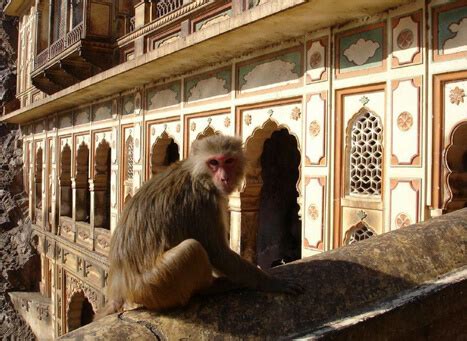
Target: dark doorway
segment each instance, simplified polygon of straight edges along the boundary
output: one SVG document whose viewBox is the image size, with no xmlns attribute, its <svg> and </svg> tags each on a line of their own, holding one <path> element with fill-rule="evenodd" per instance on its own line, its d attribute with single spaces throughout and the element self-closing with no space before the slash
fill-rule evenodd
<svg viewBox="0 0 467 341">
<path fill-rule="evenodd" d="M 297 185 L 299 177 L 300 154 L 296 138 L 289 134 L 285 128 L 273 133 L 270 138 L 265 141 L 261 158 L 262 177 L 263 183 L 260 198 L 259 226 L 257 237 L 257 263 L 263 268 L 269 268 L 301 258 L 301 253 L 300 243 L 301 239 L 301 222 L 298 215 L 299 210 Z"/>
<path fill-rule="evenodd" d="M 446 211 L 447 213 L 467 207 L 467 122 L 463 122 L 454 128 L 452 135 L 452 144 L 447 148 L 446 157 L 446 163 L 450 172 L 447 178 L 448 185 L 451 196 L 446 206 Z"/>
</svg>

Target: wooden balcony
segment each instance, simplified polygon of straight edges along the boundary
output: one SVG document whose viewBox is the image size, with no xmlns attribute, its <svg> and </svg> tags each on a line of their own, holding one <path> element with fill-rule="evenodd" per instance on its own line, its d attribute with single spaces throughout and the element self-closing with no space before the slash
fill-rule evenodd
<svg viewBox="0 0 467 341">
<path fill-rule="evenodd" d="M 32 82 L 37 88 L 50 95 L 79 82 L 113 66 L 113 49 L 112 44 L 94 41 L 90 39 L 86 39 L 85 30 L 85 23 L 81 22 L 65 35 L 54 42 L 47 48 L 36 55 L 34 62 L 34 69 L 31 74 Z"/>
</svg>

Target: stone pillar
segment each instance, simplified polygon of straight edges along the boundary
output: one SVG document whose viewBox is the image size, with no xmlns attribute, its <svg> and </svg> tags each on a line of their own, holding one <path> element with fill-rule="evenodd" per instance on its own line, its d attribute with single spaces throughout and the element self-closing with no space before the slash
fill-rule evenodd
<svg viewBox="0 0 467 341">
<path fill-rule="evenodd" d="M 72 208 L 70 204 L 72 201 L 72 183 L 71 178 L 69 179 L 63 179 L 63 178 L 59 180 L 60 193 L 59 194 L 60 216 L 72 216 Z"/>
<path fill-rule="evenodd" d="M 143 0 L 138 3 L 134 6 L 135 12 L 135 30 L 149 22 L 150 18 L 150 4 L 147 0 Z"/>
<path fill-rule="evenodd" d="M 242 192 L 236 192 L 231 195 L 229 201 L 230 219 L 230 247 L 236 252 L 246 259 L 256 264 L 256 241 L 259 222 L 259 208 L 261 188 L 262 184 L 251 184 L 246 186 Z"/>
<path fill-rule="evenodd" d="M 75 178 L 72 179 L 73 197 L 74 206 L 73 215 L 74 221 L 85 221 L 89 220 L 88 215 L 87 205 L 89 205 L 89 200 L 88 181 L 87 176 L 77 174 Z"/>
<path fill-rule="evenodd" d="M 90 186 L 91 206 L 91 226 L 95 228 L 110 228 L 109 216 L 108 212 L 110 208 L 109 199 L 109 193 L 107 193 L 107 174 L 97 174 L 94 180 L 89 181 Z"/>
</svg>

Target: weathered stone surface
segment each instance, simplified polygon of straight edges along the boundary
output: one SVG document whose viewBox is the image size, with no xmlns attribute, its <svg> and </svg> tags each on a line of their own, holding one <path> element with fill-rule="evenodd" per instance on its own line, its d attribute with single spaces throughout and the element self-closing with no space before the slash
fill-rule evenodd
<svg viewBox="0 0 467 341">
<path fill-rule="evenodd" d="M 14 129 L 3 124 L 0 127 L 0 337 L 7 340 L 12 339 L 19 339 L 24 340 L 35 339 L 29 327 L 16 312 L 7 293 L 14 290 L 24 290 L 33 291 L 38 289 L 37 285 L 40 279 L 39 257 L 30 243 L 32 230 L 30 221 L 27 217 L 28 213 L 28 206 L 27 195 L 23 192 L 22 175 L 22 154 L 21 135 L 19 129 Z"/>
<path fill-rule="evenodd" d="M 4 14 L 3 9 L 8 1 L 5 0 L 0 0 L 0 116 L 3 111 L 3 107 L 6 103 L 15 99 L 16 87 L 16 57 L 17 35 L 17 18 L 9 17 Z"/>
<path fill-rule="evenodd" d="M 105 339 L 194 339 L 198 340 L 227 339 L 268 339 L 289 338 L 296 335 L 305 335 L 331 321 L 342 318 L 394 297 L 407 290 L 411 290 L 436 279 L 467 264 L 465 241 L 467 237 L 467 208 L 423 223 L 372 238 L 355 244 L 282 266 L 273 270 L 278 276 L 292 278 L 306 286 L 306 292 L 298 296 L 277 295 L 244 290 L 207 297 L 195 297 L 186 308 L 161 313 L 139 310 L 112 315 L 65 335 L 62 340 Z M 458 296 L 461 302 L 465 302 L 465 291 L 459 289 L 449 296 L 454 299 Z"/>
</svg>

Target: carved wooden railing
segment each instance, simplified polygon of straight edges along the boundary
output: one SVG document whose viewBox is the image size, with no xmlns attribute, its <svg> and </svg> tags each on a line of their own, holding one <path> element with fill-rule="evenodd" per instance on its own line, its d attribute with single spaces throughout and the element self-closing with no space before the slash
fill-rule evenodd
<svg viewBox="0 0 467 341">
<path fill-rule="evenodd" d="M 158 0 L 160 1 L 156 1 L 156 17 L 159 18 L 165 16 L 181 7 L 184 3 L 184 1 L 182 0 Z"/>
<path fill-rule="evenodd" d="M 84 28 L 84 22 L 82 22 L 76 26 L 69 32 L 68 33 L 66 37 L 66 45 L 65 47 L 72 45 L 81 39 L 82 37 L 83 32 Z"/>
<path fill-rule="evenodd" d="M 37 55 L 36 55 L 34 63 L 34 69 L 37 69 L 43 66 L 47 61 L 52 59 L 62 52 L 67 48 L 82 39 L 84 30 L 84 22 L 77 25 L 69 32 L 63 37 L 54 42 L 49 48 L 44 50 Z"/>
<path fill-rule="evenodd" d="M 44 65 L 49 58 L 49 49 L 45 49 L 39 53 L 35 58 L 34 65 L 34 69 L 36 69 Z"/>
<path fill-rule="evenodd" d="M 64 50 L 65 46 L 65 43 L 64 36 L 53 43 L 49 48 L 49 59 L 51 59 L 57 55 Z"/>
</svg>

